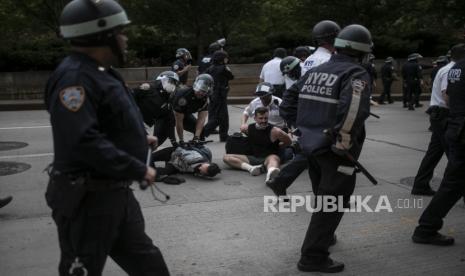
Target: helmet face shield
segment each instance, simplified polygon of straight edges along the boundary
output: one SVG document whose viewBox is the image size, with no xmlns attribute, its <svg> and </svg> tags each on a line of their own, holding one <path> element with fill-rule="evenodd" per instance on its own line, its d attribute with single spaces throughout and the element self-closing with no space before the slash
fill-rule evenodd
<svg viewBox="0 0 465 276">
<path fill-rule="evenodd" d="M 177 86 L 177 82 L 175 80 L 168 77 L 164 77 L 161 79 L 161 83 L 164 90 L 169 93 L 173 93 L 176 90 Z"/>
<path fill-rule="evenodd" d="M 210 87 L 209 83 L 205 80 L 201 79 L 199 79 L 194 82 L 193 87 L 194 91 L 198 92 L 202 92 L 206 94 L 208 94 L 210 91 Z"/>
</svg>

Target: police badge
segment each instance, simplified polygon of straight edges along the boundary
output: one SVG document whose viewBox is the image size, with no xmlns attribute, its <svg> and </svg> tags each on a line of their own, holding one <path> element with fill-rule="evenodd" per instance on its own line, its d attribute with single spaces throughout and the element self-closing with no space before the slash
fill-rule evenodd
<svg viewBox="0 0 465 276">
<path fill-rule="evenodd" d="M 84 102 L 85 98 L 85 92 L 83 87 L 79 86 L 74 86 L 72 87 L 68 87 L 62 90 L 61 90 L 59 95 L 61 103 L 69 110 L 73 112 L 74 112 L 78 111 Z"/>
</svg>

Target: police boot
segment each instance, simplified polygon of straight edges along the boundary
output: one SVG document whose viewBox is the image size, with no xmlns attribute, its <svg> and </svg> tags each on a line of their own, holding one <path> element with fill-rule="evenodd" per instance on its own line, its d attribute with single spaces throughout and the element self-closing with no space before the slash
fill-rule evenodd
<svg viewBox="0 0 465 276">
<path fill-rule="evenodd" d="M 5 206 L 11 202 L 13 198 L 12 196 L 8 196 L 8 197 L 1 199 L 0 200 L 0 208 L 1 208 Z"/>
<path fill-rule="evenodd" d="M 413 106 L 411 105 L 409 105 L 408 108 L 408 110 L 415 110 Z"/>
<path fill-rule="evenodd" d="M 442 246 L 449 246 L 454 244 L 454 238 L 450 236 L 443 235 L 439 233 L 436 233 L 436 235 L 428 236 L 412 235 L 412 240 L 414 243 L 427 244 Z"/>
<path fill-rule="evenodd" d="M 298 263 L 297 266 L 300 271 L 307 272 L 316 272 L 331 273 L 335 273 L 343 271 L 344 267 L 344 263 L 332 260 L 332 259 L 328 257 L 327 260 L 321 263 L 314 263 L 306 262 L 304 258 L 301 258 Z"/>
</svg>

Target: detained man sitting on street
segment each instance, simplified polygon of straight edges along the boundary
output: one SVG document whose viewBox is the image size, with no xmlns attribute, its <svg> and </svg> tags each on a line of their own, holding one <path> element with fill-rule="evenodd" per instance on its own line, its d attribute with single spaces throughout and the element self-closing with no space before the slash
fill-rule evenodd
<svg viewBox="0 0 465 276">
<path fill-rule="evenodd" d="M 249 124 L 247 131 L 248 138 L 252 149 L 253 155 L 226 154 L 223 158 L 223 161 L 231 167 L 248 171 L 251 175 L 256 176 L 261 174 L 267 171 L 266 182 L 279 174 L 281 158 L 278 156 L 280 148 L 288 147 L 292 142 L 290 138 L 283 130 L 268 123 L 269 110 L 265 107 L 257 107 L 254 112 L 254 117 L 255 123 Z"/>
</svg>

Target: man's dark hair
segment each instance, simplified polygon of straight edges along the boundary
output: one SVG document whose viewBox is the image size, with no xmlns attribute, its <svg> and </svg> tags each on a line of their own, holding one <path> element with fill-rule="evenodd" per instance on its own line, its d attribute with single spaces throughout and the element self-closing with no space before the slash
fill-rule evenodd
<svg viewBox="0 0 465 276">
<path fill-rule="evenodd" d="M 286 49 L 282 48 L 276 48 L 273 53 L 273 57 L 284 58 L 286 55 Z"/>
<path fill-rule="evenodd" d="M 257 107 L 254 112 L 254 115 L 257 116 L 259 114 L 264 114 L 270 111 L 267 109 L 269 108 L 262 106 L 258 107 Z"/>
<path fill-rule="evenodd" d="M 453 61 L 457 61 L 461 59 L 465 58 L 465 44 L 463 43 L 461 43 L 456 45 L 451 48 L 451 58 Z"/>
<path fill-rule="evenodd" d="M 216 176 L 217 174 L 221 172 L 221 170 L 217 164 L 215 163 L 210 163 L 210 164 L 207 170 L 207 176 L 212 177 Z"/>
</svg>

